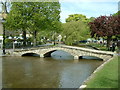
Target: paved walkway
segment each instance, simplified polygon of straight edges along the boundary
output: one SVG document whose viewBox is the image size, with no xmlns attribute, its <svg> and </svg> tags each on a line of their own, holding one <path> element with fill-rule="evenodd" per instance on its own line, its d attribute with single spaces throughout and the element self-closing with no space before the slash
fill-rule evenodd
<svg viewBox="0 0 120 90">
<path fill-rule="evenodd" d="M 2 50 L 0 48 L 0 56 L 2 56 Z"/>
</svg>

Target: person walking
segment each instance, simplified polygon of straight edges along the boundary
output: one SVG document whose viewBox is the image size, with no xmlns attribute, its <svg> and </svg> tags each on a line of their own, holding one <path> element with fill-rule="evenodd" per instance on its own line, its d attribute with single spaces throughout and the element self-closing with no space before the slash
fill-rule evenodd
<svg viewBox="0 0 120 90">
<path fill-rule="evenodd" d="M 115 50 L 115 48 L 116 46 L 114 42 L 112 44 L 112 52 L 116 51 Z"/>
<path fill-rule="evenodd" d="M 118 53 L 120 53 L 120 40 L 118 40 L 117 45 L 118 49 Z"/>
<path fill-rule="evenodd" d="M 112 41 L 110 44 L 109 51 L 112 51 Z"/>
</svg>

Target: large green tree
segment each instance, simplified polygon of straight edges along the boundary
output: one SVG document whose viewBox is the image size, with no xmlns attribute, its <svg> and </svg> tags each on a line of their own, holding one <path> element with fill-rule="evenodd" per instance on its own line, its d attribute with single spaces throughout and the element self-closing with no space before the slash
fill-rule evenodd
<svg viewBox="0 0 120 90">
<path fill-rule="evenodd" d="M 23 31 L 24 43 L 25 46 L 26 42 L 26 30 L 29 31 L 33 32 L 34 40 L 35 45 L 34 43 L 35 46 L 36 44 L 36 39 L 37 33 L 41 30 L 49 30 L 45 28 L 49 28 L 51 31 L 54 25 L 54 28 L 55 26 L 56 28 L 59 22 L 60 14 L 60 6 L 59 2 L 16 2 L 12 3 L 12 4 L 12 5 L 10 13 L 7 18 L 7 23 L 8 29 L 15 30 L 21 30 Z"/>
<path fill-rule="evenodd" d="M 28 21 L 30 18 L 29 14 L 30 16 L 30 12 L 28 10 L 29 7 L 28 6 L 29 2 L 13 2 L 12 5 L 10 12 L 8 15 L 6 21 L 7 19 L 7 21 L 6 25 L 7 29 L 12 30 L 21 30 L 23 32 L 23 36 L 24 40 L 23 38 L 24 42 L 23 40 L 23 45 L 26 46 L 26 31 L 28 27 L 29 26 Z"/>
<path fill-rule="evenodd" d="M 32 9 L 35 9 L 33 15 L 31 15 L 32 19 L 30 22 L 30 31 L 31 29 L 33 30 L 34 40 L 34 44 L 36 44 L 36 37 L 38 32 L 44 30 L 46 30 L 47 33 L 48 30 L 55 31 L 59 30 L 60 23 L 59 18 L 60 20 L 60 6 L 59 2 L 48 2 L 42 3 L 44 2 L 40 2 L 38 3 L 37 1 L 37 7 L 35 2 L 34 5 Z"/>
<path fill-rule="evenodd" d="M 65 23 L 63 25 L 62 37 L 63 36 L 67 37 L 65 39 L 65 43 L 69 45 L 72 45 L 74 42 L 87 39 L 90 35 L 89 28 L 87 24 L 81 21 L 73 21 Z"/>
</svg>

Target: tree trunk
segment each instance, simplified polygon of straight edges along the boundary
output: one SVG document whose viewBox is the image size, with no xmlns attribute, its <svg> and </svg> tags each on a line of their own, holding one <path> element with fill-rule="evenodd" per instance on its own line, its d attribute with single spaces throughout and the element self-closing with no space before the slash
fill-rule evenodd
<svg viewBox="0 0 120 90">
<path fill-rule="evenodd" d="M 112 36 L 108 36 L 107 39 L 107 48 L 109 51 L 110 47 L 110 41 L 111 43 Z"/>
<path fill-rule="evenodd" d="M 25 48 L 26 44 L 26 32 L 27 31 L 23 30 L 23 45 Z"/>
<path fill-rule="evenodd" d="M 37 31 L 35 29 L 34 34 L 34 46 L 36 46 L 36 43 L 37 39 L 36 41 Z"/>
<path fill-rule="evenodd" d="M 56 44 L 55 41 L 55 37 L 56 39 L 55 35 L 56 33 L 54 31 L 54 45 Z"/>
</svg>

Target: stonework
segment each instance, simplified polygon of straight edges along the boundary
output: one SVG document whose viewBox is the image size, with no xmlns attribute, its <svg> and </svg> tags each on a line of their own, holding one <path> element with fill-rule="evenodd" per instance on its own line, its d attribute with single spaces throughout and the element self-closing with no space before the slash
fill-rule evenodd
<svg viewBox="0 0 120 90">
<path fill-rule="evenodd" d="M 113 55 L 115 53 L 112 52 L 104 51 L 89 49 L 78 47 L 76 47 L 63 45 L 61 46 L 57 46 L 49 47 L 39 48 L 33 49 L 23 50 L 25 49 L 21 50 L 15 51 L 12 53 L 11 51 L 11 55 L 16 56 L 21 56 L 27 53 L 34 53 L 40 55 L 40 57 L 50 57 L 51 53 L 57 50 L 62 50 L 69 53 L 73 56 L 74 56 L 74 59 L 79 59 L 80 56 L 92 56 L 100 58 L 104 60 L 104 61 L 110 59 Z"/>
</svg>

